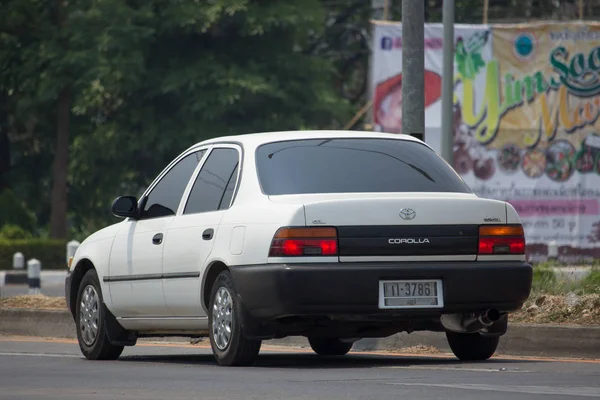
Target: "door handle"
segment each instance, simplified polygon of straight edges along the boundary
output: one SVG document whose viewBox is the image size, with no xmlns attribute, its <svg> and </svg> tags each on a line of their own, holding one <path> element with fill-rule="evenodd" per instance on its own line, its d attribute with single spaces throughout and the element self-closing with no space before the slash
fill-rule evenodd
<svg viewBox="0 0 600 400">
<path fill-rule="evenodd" d="M 208 229 L 203 232 L 202 237 L 205 240 L 210 240 L 212 239 L 214 234 L 214 230 L 211 228 L 212 229 Z"/>
<path fill-rule="evenodd" d="M 163 239 L 163 234 L 161 233 L 157 233 L 159 234 L 154 235 L 152 239 L 152 243 L 156 245 L 160 245 L 162 243 Z"/>
</svg>

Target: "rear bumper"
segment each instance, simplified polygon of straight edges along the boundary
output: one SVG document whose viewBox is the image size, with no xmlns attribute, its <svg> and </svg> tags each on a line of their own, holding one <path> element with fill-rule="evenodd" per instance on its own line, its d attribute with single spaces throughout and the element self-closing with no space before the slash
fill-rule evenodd
<svg viewBox="0 0 600 400">
<path fill-rule="evenodd" d="M 231 270 L 245 313 L 258 323 L 293 316 L 322 316 L 353 319 L 370 318 L 393 321 L 398 321 L 411 317 L 437 318 L 444 313 L 476 312 L 493 307 L 501 312 L 510 312 L 520 309 L 530 294 L 532 279 L 532 266 L 522 262 L 452 262 L 420 263 L 276 264 L 231 267 Z M 444 307 L 440 309 L 402 310 L 378 309 L 379 281 L 388 279 L 442 279 Z"/>
</svg>

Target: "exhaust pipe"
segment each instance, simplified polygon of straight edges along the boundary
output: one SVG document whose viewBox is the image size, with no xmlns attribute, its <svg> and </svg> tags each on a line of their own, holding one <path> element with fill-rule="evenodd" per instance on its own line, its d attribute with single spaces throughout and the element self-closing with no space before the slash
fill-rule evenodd
<svg viewBox="0 0 600 400">
<path fill-rule="evenodd" d="M 488 309 L 483 312 L 479 315 L 478 320 L 482 325 L 489 326 L 500 319 L 500 314 L 498 310 L 494 309 Z"/>
<path fill-rule="evenodd" d="M 488 309 L 479 313 L 467 314 L 443 314 L 440 319 L 443 326 L 446 330 L 459 333 L 471 333 L 478 332 L 490 326 L 495 322 L 499 320 L 501 316 L 499 311 L 496 309 Z"/>
</svg>

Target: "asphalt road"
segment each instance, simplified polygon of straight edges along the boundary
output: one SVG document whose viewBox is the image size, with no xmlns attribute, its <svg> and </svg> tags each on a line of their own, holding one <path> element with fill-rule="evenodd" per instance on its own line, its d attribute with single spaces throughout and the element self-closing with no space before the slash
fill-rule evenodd
<svg viewBox="0 0 600 400">
<path fill-rule="evenodd" d="M 217 366 L 207 347 L 182 344 L 159 344 L 144 343 L 127 349 L 118 361 L 93 362 L 82 359 L 76 342 L 65 340 L 47 340 L 24 338 L 0 337 L 0 399 L 79 399 L 142 399 L 146 400 L 213 399 L 241 400 L 264 399 L 304 400 L 309 399 L 411 399 L 485 400 L 526 399 L 567 399 L 600 398 L 600 361 L 499 358 L 482 363 L 460 363 L 448 355 L 423 356 L 387 355 L 372 353 L 351 355 L 336 359 L 322 359 L 306 350 L 298 349 L 292 353 L 281 348 L 265 346 L 255 366 L 231 368 Z"/>
</svg>

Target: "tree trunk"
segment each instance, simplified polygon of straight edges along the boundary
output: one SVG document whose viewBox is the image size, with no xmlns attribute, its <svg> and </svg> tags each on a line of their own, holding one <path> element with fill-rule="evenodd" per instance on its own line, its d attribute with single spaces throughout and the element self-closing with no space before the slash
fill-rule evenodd
<svg viewBox="0 0 600 400">
<path fill-rule="evenodd" d="M 5 189 L 9 187 L 8 174 L 10 171 L 11 164 L 10 149 L 10 144 L 8 134 L 9 128 L 8 117 L 8 113 L 3 106 L 0 110 L 0 194 Z M 6 101 L 5 96 L 0 97 L 2 102 Z"/>
<path fill-rule="evenodd" d="M 53 238 L 66 239 L 67 233 L 68 180 L 69 131 L 70 103 L 70 87 L 64 87 L 59 94 L 57 112 L 57 133 L 53 169 L 53 181 L 51 211 L 50 226 L 50 236 Z"/>
</svg>

